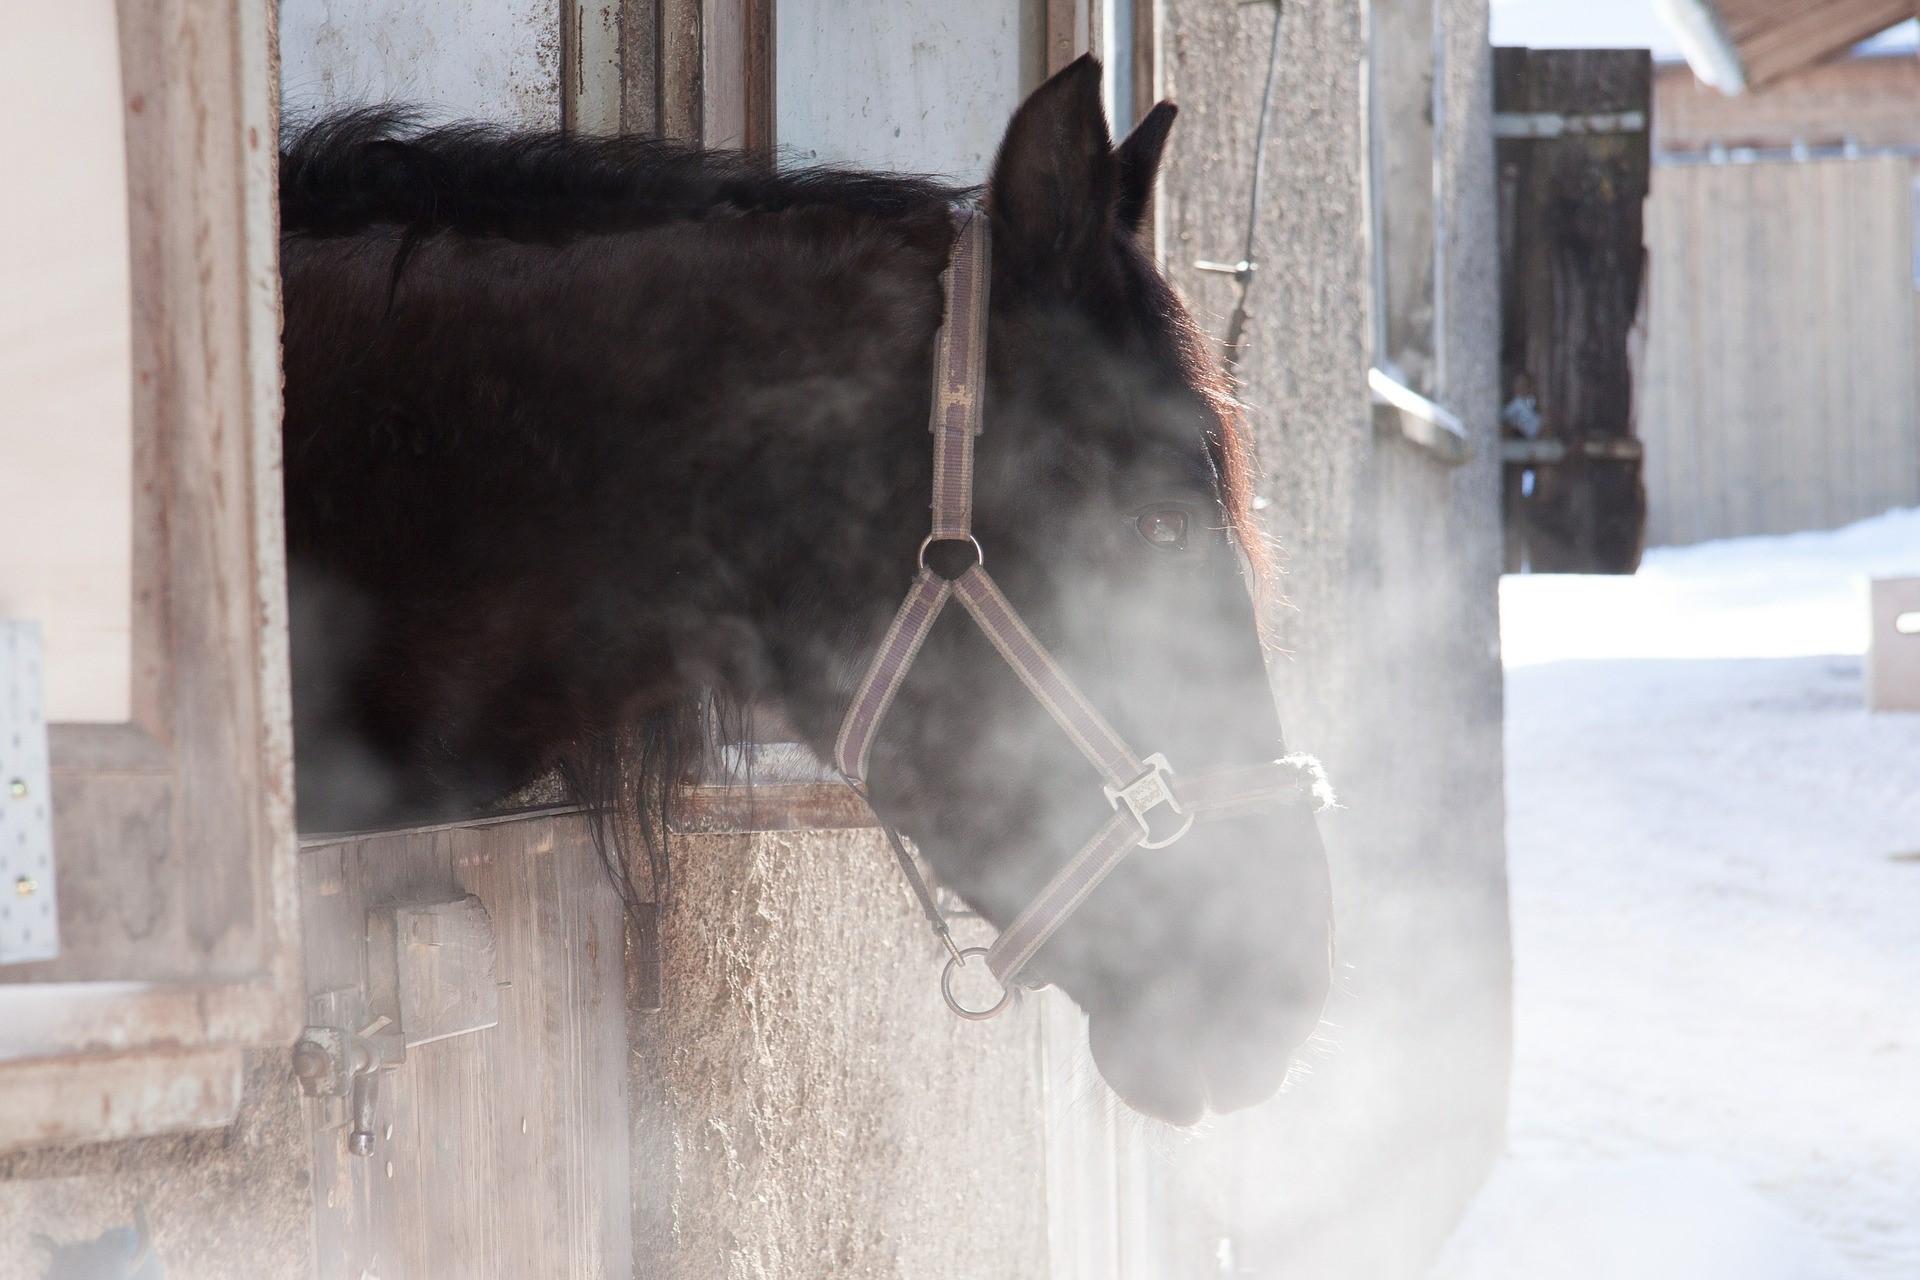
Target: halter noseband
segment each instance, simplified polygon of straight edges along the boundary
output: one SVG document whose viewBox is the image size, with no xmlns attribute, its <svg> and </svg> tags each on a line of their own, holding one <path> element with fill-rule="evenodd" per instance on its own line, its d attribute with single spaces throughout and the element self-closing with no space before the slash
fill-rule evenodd
<svg viewBox="0 0 1920 1280">
<path fill-rule="evenodd" d="M 1162 754 L 1138 755 L 1112 728 L 1030 630 L 985 570 L 980 545 L 971 530 L 974 438 L 981 432 L 990 255 L 988 217 L 975 207 L 957 210 L 958 235 L 942 280 L 945 296 L 942 325 L 936 337 L 931 431 L 934 437 L 932 529 L 920 548 L 920 570 L 865 672 L 837 735 L 835 764 L 864 799 L 870 748 L 886 712 L 946 604 L 956 597 L 1019 678 L 1100 774 L 1114 813 L 989 947 L 958 949 L 919 871 L 892 828 L 882 824 L 934 930 L 951 955 L 942 977 L 942 992 L 955 1014 L 976 1020 L 994 1017 L 1009 1005 L 1024 967 L 1104 878 L 1135 848 L 1160 849 L 1179 841 L 1197 821 L 1243 816 L 1283 805 L 1307 804 L 1326 794 L 1324 775 L 1315 759 L 1304 755 L 1180 777 Z M 1004 992 L 990 1009 L 969 1009 L 952 994 L 953 973 L 980 954 Z M 927 550 L 942 540 L 972 543 L 975 563 L 951 580 L 927 567 Z"/>
</svg>

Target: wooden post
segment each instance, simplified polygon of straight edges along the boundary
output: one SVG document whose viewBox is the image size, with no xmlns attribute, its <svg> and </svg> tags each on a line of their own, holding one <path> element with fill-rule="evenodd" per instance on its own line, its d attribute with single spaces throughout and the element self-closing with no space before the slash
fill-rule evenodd
<svg viewBox="0 0 1920 1280">
<path fill-rule="evenodd" d="M 660 0 L 651 15 L 655 54 L 650 76 L 653 93 L 653 122 L 659 135 L 718 148 L 740 148 L 770 153 L 775 145 L 775 0 Z M 638 82 L 647 76 L 627 72 L 629 98 L 638 97 Z"/>
<path fill-rule="evenodd" d="M 1499 175 L 1502 294 L 1502 382 L 1507 568 L 1550 572 L 1633 573 L 1644 543 L 1646 508 L 1639 446 L 1633 439 L 1633 397 L 1629 339 L 1639 317 L 1645 264 L 1642 225 L 1650 174 L 1651 57 L 1645 50 L 1499 51 L 1495 58 L 1496 148 Z"/>
</svg>

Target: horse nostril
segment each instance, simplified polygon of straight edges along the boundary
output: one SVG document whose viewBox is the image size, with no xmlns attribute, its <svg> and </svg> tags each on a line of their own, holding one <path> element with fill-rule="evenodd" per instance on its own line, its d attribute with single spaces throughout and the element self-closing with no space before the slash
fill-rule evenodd
<svg viewBox="0 0 1920 1280">
<path fill-rule="evenodd" d="M 1284 1082 L 1296 1053 L 1318 1024 L 1318 1011 L 1302 1006 L 1227 1021 L 1200 1038 L 1202 1070 L 1211 1109 L 1218 1114 L 1258 1105 L 1274 1096 Z"/>
<path fill-rule="evenodd" d="M 1144 1115 L 1182 1128 L 1196 1124 L 1207 1112 L 1207 1096 L 1196 1061 L 1179 1038 L 1129 1020 L 1097 1015 L 1089 1020 L 1089 1046 L 1102 1078 L 1128 1106 Z"/>
</svg>

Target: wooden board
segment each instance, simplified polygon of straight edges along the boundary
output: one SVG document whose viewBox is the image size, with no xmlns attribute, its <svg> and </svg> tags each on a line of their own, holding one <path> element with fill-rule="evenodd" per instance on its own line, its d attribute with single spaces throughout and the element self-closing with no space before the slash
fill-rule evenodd
<svg viewBox="0 0 1920 1280">
<path fill-rule="evenodd" d="M 1647 450 L 1648 538 L 1655 545 L 1833 527 L 1920 500 L 1920 399 L 1915 380 L 1914 166 L 1903 158 L 1659 167 L 1648 204 L 1649 292 L 1646 343 L 1637 386 L 1638 430 Z"/>
<path fill-rule="evenodd" d="M 631 1274 L 624 920 L 622 906 L 595 852 L 584 815 L 565 813 L 307 844 L 300 855 L 308 992 L 314 996 L 366 982 L 366 915 L 380 904 L 476 895 L 491 916 L 500 989 L 498 1026 L 408 1049 L 405 1065 L 381 1076 L 375 1150 L 365 1158 L 347 1153 L 344 1126 L 319 1130 L 314 1139 L 317 1273 L 323 1280 L 442 1280 L 546 1280 L 553 1276 L 622 1278 Z"/>
<path fill-rule="evenodd" d="M 123 722 L 129 718 L 131 567 L 131 360 L 126 151 L 115 6 L 111 0 L 79 0 L 62 6 L 11 5 L 0 11 L 0 120 L 7 120 L 0 149 L 14 196 L 0 205 L 0 439 L 0 619 L 37 621 L 44 640 L 45 701 L 51 720 Z M 58 129 L 33 129 L 31 120 L 59 121 Z"/>
</svg>

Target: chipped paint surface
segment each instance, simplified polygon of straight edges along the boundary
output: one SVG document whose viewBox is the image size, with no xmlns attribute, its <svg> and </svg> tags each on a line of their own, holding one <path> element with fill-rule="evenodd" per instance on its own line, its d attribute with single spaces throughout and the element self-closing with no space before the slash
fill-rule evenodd
<svg viewBox="0 0 1920 1280">
<path fill-rule="evenodd" d="M 561 109 L 559 6 L 548 0 L 283 0 L 281 6 L 282 102 L 289 120 L 332 106 L 392 103 L 419 106 L 438 119 L 481 119 L 557 128 Z"/>
<path fill-rule="evenodd" d="M 984 181 L 1008 119 L 1022 98 L 1023 76 L 1023 12 L 1034 7 L 1015 0 L 979 0 L 963 5 L 944 0 L 782 0 L 778 7 L 777 134 L 783 155 L 794 163 L 843 164 L 941 175 L 967 184 Z"/>
</svg>

